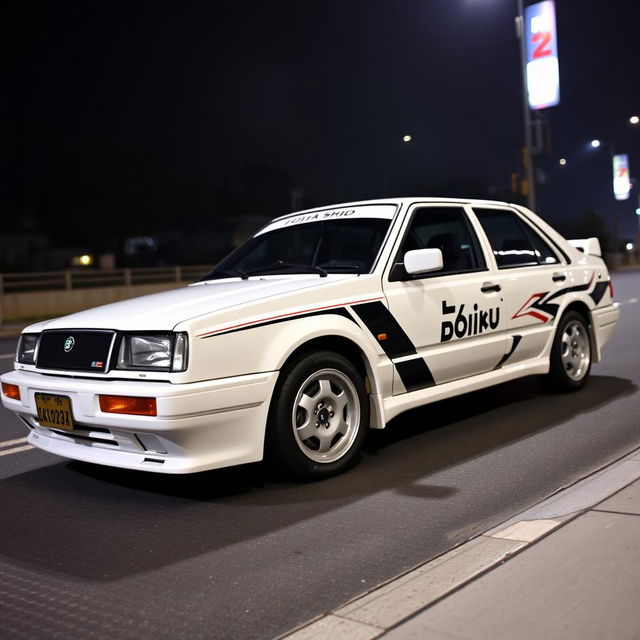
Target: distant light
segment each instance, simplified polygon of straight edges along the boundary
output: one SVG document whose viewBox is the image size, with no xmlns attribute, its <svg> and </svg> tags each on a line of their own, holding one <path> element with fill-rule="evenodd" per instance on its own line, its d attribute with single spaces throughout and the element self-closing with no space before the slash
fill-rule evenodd
<svg viewBox="0 0 640 640">
<path fill-rule="evenodd" d="M 597 148 L 601 146 L 601 144 L 600 140 L 596 139 L 595 139 L 590 142 L 590 146 L 593 148 Z"/>
<path fill-rule="evenodd" d="M 559 163 L 561 166 L 565 166 L 567 164 L 567 160 L 565 158 L 561 158 L 559 161 Z"/>
<path fill-rule="evenodd" d="M 636 215 L 640 216 L 640 207 L 635 210 Z"/>
<path fill-rule="evenodd" d="M 403 136 L 403 141 L 406 142 L 410 142 L 412 140 L 412 136 L 407 134 Z"/>
<path fill-rule="evenodd" d="M 636 115 L 629 117 L 629 122 L 634 125 L 640 123 L 640 117 Z"/>
<path fill-rule="evenodd" d="M 94 260 L 93 256 L 85 254 L 80 256 L 74 256 L 72 259 L 72 264 L 75 266 L 89 266 L 93 264 Z"/>
<path fill-rule="evenodd" d="M 627 251 L 632 251 L 634 247 L 634 245 L 630 242 L 626 244 L 625 247 Z"/>
</svg>

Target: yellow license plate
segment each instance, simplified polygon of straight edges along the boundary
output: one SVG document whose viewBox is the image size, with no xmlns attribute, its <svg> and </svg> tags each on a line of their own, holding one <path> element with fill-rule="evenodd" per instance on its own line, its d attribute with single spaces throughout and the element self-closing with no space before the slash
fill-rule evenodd
<svg viewBox="0 0 640 640">
<path fill-rule="evenodd" d="M 36 393 L 35 400 L 37 411 L 37 417 L 41 426 L 55 429 L 70 430 L 74 430 L 74 424 L 70 398 L 66 396 Z"/>
</svg>

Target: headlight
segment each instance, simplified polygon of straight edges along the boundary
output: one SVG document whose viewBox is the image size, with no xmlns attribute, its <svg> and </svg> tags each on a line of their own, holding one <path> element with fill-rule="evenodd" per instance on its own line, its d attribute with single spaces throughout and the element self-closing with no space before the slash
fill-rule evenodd
<svg viewBox="0 0 640 640">
<path fill-rule="evenodd" d="M 35 364 L 37 355 L 37 351 L 40 335 L 41 334 L 22 334 L 19 341 L 16 356 L 17 361 L 22 364 Z"/>
<path fill-rule="evenodd" d="M 124 369 L 174 371 L 185 371 L 187 366 L 187 333 L 156 333 L 152 334 L 122 334 L 118 355 L 117 364 L 117 369 Z"/>
</svg>

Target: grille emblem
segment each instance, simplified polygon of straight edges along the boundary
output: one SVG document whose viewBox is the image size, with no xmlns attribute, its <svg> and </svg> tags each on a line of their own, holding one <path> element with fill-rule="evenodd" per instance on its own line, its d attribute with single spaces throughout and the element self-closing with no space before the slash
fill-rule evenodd
<svg viewBox="0 0 640 640">
<path fill-rule="evenodd" d="M 66 353 L 70 352 L 73 348 L 75 344 L 75 340 L 73 336 L 69 336 L 65 341 L 63 346 L 64 350 Z"/>
</svg>

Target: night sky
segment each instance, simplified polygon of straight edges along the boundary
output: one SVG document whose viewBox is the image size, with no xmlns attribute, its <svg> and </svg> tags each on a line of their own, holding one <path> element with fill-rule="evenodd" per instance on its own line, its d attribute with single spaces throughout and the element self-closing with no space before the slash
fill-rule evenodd
<svg viewBox="0 0 640 640">
<path fill-rule="evenodd" d="M 520 60 L 514 25 L 517 0 L 296 0 L 217 2 L 143 2 L 10 2 L 4 13 L 3 83 L 6 106 L 2 202 L 3 218 L 26 221 L 25 228 L 51 230 L 65 225 L 81 236 L 95 219 L 130 225 L 134 233 L 160 225 L 180 229 L 213 227 L 219 219 L 244 213 L 281 214 L 291 210 L 291 189 L 302 189 L 302 205 L 311 206 L 382 196 L 415 195 L 505 195 L 523 138 Z M 630 154 L 632 176 L 640 174 L 640 124 L 635 131 L 626 119 L 640 110 L 640 57 L 637 43 L 640 3 L 635 0 L 556 0 L 562 104 L 547 110 L 552 136 L 552 155 L 538 159 L 547 183 L 539 188 L 539 213 L 554 223 L 564 224 L 595 208 L 622 237 L 636 234 L 638 189 L 627 203 L 616 205 L 611 194 L 608 143 L 595 152 L 586 145 L 595 136 Z M 568 159 L 565 168 L 556 164 L 561 156 Z M 402 143 L 404 133 L 414 136 L 410 143 Z"/>
</svg>

